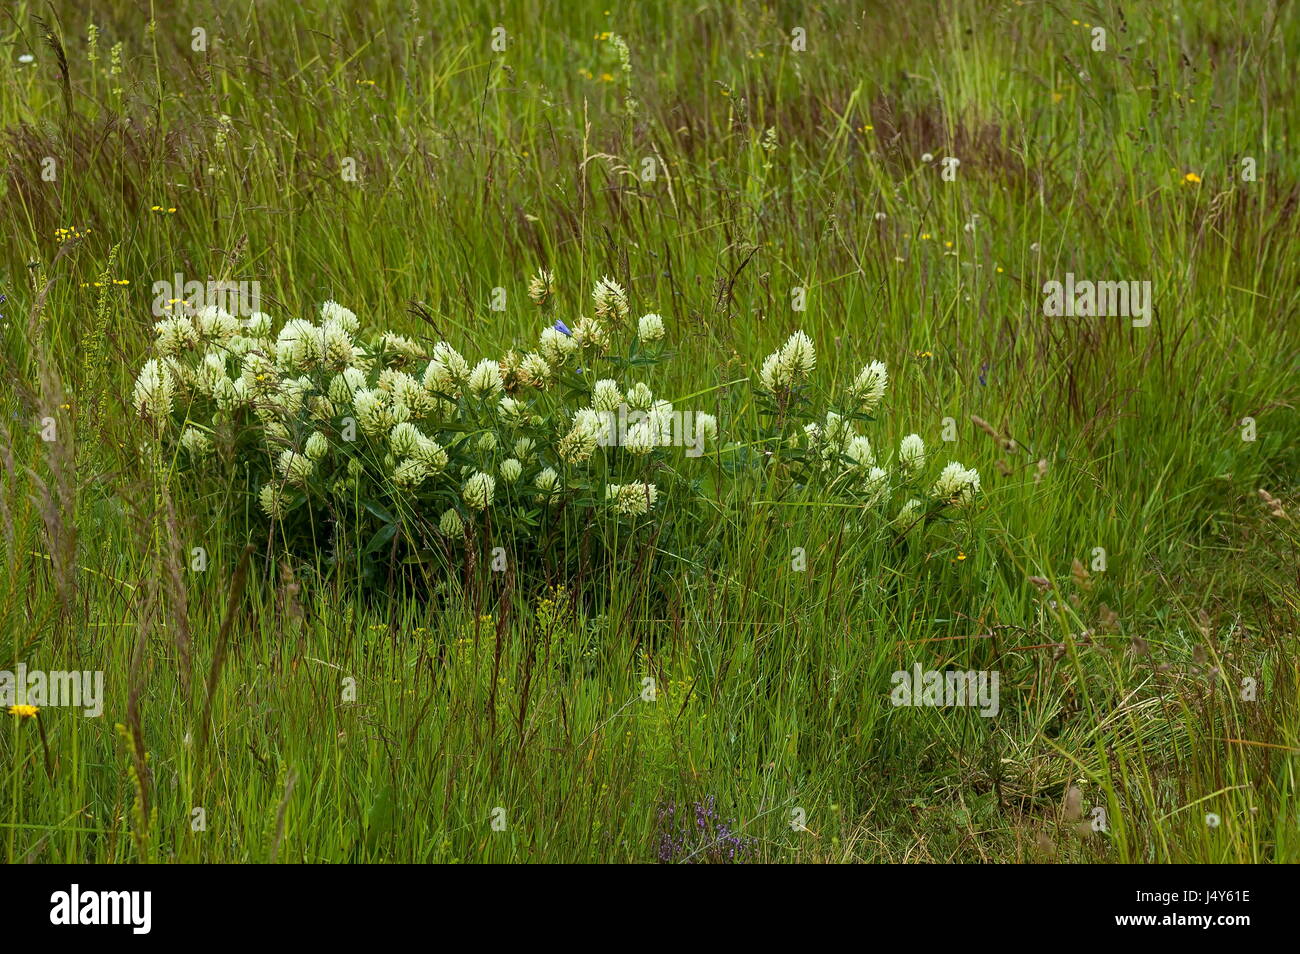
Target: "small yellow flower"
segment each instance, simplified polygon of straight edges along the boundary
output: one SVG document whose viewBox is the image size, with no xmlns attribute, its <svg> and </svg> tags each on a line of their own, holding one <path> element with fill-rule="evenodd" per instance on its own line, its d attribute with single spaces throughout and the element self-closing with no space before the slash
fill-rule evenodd
<svg viewBox="0 0 1300 954">
<path fill-rule="evenodd" d="M 1188 184 L 1200 184 L 1202 180 L 1200 176 L 1193 172 L 1189 172 L 1184 177 L 1184 182 Z"/>
<path fill-rule="evenodd" d="M 8 713 L 21 719 L 31 718 L 35 718 L 39 712 L 39 708 L 33 705 L 21 704 L 9 706 Z"/>
</svg>

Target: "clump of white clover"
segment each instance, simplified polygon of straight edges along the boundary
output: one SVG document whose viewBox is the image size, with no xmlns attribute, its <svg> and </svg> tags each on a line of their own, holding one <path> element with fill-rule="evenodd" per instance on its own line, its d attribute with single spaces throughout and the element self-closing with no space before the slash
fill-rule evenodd
<svg viewBox="0 0 1300 954">
<path fill-rule="evenodd" d="M 923 476 L 929 458 L 922 438 L 914 432 L 903 437 L 892 459 L 879 454 L 861 428 L 872 421 L 886 394 L 889 381 L 887 366 L 878 360 L 865 365 L 836 398 L 820 408 L 813 403 L 812 377 L 818 363 L 814 343 L 803 331 L 795 331 L 786 342 L 763 361 L 758 372 L 756 386 L 764 412 L 774 419 L 774 436 L 765 458 L 770 462 L 786 462 L 805 483 L 876 509 L 904 532 L 927 515 L 970 505 L 981 490 L 980 473 L 957 462 L 950 462 L 932 481 Z"/>
<path fill-rule="evenodd" d="M 222 471 L 232 479 L 246 479 L 262 513 L 285 522 L 301 507 L 317 528 L 324 518 L 347 514 L 372 523 L 378 540 L 387 541 L 399 529 L 454 542 L 490 519 L 493 531 L 535 536 L 545 518 L 587 521 L 592 513 L 639 523 L 661 518 L 666 479 L 679 481 L 684 462 L 663 466 L 662 459 L 683 449 L 671 447 L 674 406 L 652 389 L 654 367 L 664 359 L 669 322 L 656 312 L 631 321 L 631 300 L 621 284 L 605 276 L 592 288 L 592 315 L 555 321 L 558 300 L 555 275 L 543 269 L 529 282 L 528 295 L 548 318 L 533 346 L 496 357 L 466 358 L 447 340 L 428 343 L 389 331 L 367 331 L 357 314 L 333 300 L 322 304 L 316 319 L 292 318 L 279 327 L 263 312 L 240 320 L 214 307 L 157 321 L 154 353 L 143 363 L 132 393 L 132 408 L 161 441 L 178 447 L 180 466 Z M 716 442 L 719 427 L 712 414 L 695 414 L 698 441 Z M 616 430 L 620 415 L 636 418 L 622 435 Z"/>
</svg>

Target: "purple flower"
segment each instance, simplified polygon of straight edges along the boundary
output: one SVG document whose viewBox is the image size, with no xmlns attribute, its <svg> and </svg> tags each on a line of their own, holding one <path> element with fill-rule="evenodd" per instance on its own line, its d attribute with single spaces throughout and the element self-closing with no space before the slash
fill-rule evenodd
<svg viewBox="0 0 1300 954">
<path fill-rule="evenodd" d="M 554 329 L 565 335 L 565 336 L 572 337 L 572 333 L 569 328 L 565 325 L 563 321 L 557 319 L 554 325 Z"/>
<path fill-rule="evenodd" d="M 712 795 L 702 801 L 693 803 L 690 810 L 680 812 L 673 802 L 661 803 L 657 815 L 658 840 L 657 855 L 661 863 L 707 864 L 712 863 L 744 863 L 753 852 L 755 841 L 738 834 L 734 829 L 734 820 L 720 818 L 716 808 L 716 800 Z"/>
</svg>

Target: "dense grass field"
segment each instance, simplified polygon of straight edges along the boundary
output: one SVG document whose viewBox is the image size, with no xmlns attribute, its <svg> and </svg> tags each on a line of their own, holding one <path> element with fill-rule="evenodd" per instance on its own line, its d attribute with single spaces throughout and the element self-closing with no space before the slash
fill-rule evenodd
<svg viewBox="0 0 1300 954">
<path fill-rule="evenodd" d="M 102 715 L 55 705 L 0 714 L 0 853 L 7 862 L 1292 862 L 1300 860 L 1300 505 L 1299 18 L 1293 4 L 1236 0 L 1147 4 L 890 0 L 882 3 L 353 3 L 113 3 L 8 3 L 2 19 L 0 245 L 0 669 L 101 671 Z M 652 458 L 660 484 L 686 474 L 691 497 L 664 495 L 644 522 L 538 517 L 535 541 L 516 535 L 498 573 L 489 516 L 424 552 L 397 548 L 407 529 L 439 520 L 415 506 L 391 541 L 339 519 L 306 551 L 263 514 L 248 480 L 188 463 L 132 406 L 133 385 L 154 344 L 156 281 L 258 281 L 262 308 L 278 325 L 337 300 L 369 328 L 452 345 L 471 362 L 531 349 L 544 326 L 591 314 L 591 286 L 608 275 L 668 327 L 655 393 L 718 419 L 719 439 L 698 461 L 669 446 Z M 915 431 L 938 466 L 957 460 L 981 473 L 979 496 L 900 533 L 897 522 L 800 479 L 794 450 L 772 449 L 758 377 L 764 357 L 801 329 L 818 348 L 809 399 L 826 400 L 872 359 L 889 366 L 889 389 L 864 431 L 883 455 Z M 999 673 L 999 710 L 893 705 L 891 674 L 915 668 Z M 1152 320 L 1046 315 L 1044 284 L 1075 279 L 1151 282 Z M 555 303 L 539 309 L 527 292 L 539 268 L 555 273 Z"/>
</svg>

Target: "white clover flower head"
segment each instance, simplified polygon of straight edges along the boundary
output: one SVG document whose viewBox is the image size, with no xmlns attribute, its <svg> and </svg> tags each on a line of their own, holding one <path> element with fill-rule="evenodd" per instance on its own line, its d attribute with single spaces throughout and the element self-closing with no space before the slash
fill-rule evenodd
<svg viewBox="0 0 1300 954">
<path fill-rule="evenodd" d="M 214 351 L 209 351 L 204 356 L 202 360 L 194 370 L 194 385 L 196 390 L 211 397 L 221 381 L 226 379 L 224 354 Z"/>
<path fill-rule="evenodd" d="M 611 278 L 605 275 L 594 286 L 592 294 L 595 315 L 606 320 L 621 320 L 627 316 L 629 307 L 626 291 L 616 282 Z"/>
<path fill-rule="evenodd" d="M 841 414 L 829 410 L 826 415 L 824 428 L 822 434 L 822 440 L 832 452 L 838 453 L 843 451 L 853 434 L 851 425 Z"/>
<path fill-rule="evenodd" d="M 283 450 L 277 461 L 277 466 L 286 483 L 293 486 L 301 486 L 305 484 L 313 470 L 312 461 L 307 457 L 292 450 Z"/>
<path fill-rule="evenodd" d="M 414 490 L 429 476 L 428 470 L 424 463 L 414 458 L 408 458 L 400 462 L 393 468 L 392 481 L 394 485 L 403 490 Z"/>
<path fill-rule="evenodd" d="M 200 459 L 209 455 L 213 450 L 213 444 L 207 433 L 191 425 L 187 427 L 182 434 L 180 440 L 181 445 L 194 459 Z"/>
<path fill-rule="evenodd" d="M 789 338 L 780 351 L 780 365 L 790 383 L 797 383 L 806 378 L 816 367 L 816 352 L 812 341 L 803 331 L 796 331 Z"/>
<path fill-rule="evenodd" d="M 448 455 L 444 448 L 431 438 L 421 435 L 411 455 L 414 460 L 419 461 L 430 475 L 442 472 L 448 464 Z"/>
<path fill-rule="evenodd" d="M 241 377 L 252 395 L 259 398 L 278 392 L 280 385 L 280 377 L 275 365 L 266 357 L 256 352 L 248 352 L 241 362 Z"/>
<path fill-rule="evenodd" d="M 656 486 L 650 483 L 635 482 L 627 484 L 606 484 L 606 500 L 612 504 L 616 513 L 628 516 L 639 516 L 648 512 L 655 504 L 658 494 Z"/>
<path fill-rule="evenodd" d="M 775 352 L 766 357 L 762 365 L 759 376 L 761 389 L 772 394 L 784 387 L 781 379 L 780 356 L 779 352 Z"/>
<path fill-rule="evenodd" d="M 656 400 L 647 412 L 649 420 L 658 443 L 667 445 L 672 442 L 672 429 L 674 410 L 671 402 L 664 400 Z"/>
<path fill-rule="evenodd" d="M 661 316 L 655 313 L 647 313 L 640 318 L 638 324 L 638 338 L 644 343 L 651 343 L 662 339 L 666 332 L 664 320 Z"/>
<path fill-rule="evenodd" d="M 845 455 L 851 459 L 855 468 L 865 471 L 875 466 L 875 457 L 869 439 L 863 435 L 854 435 L 848 441 L 844 450 Z"/>
<path fill-rule="evenodd" d="M 958 462 L 950 462 L 943 470 L 932 487 L 931 496 L 939 500 L 958 506 L 968 505 L 980 491 L 980 477 L 977 471 L 966 468 Z"/>
<path fill-rule="evenodd" d="M 263 312 L 258 311 L 252 313 L 244 322 L 243 330 L 245 335 L 251 339 L 264 339 L 269 337 L 273 323 L 271 317 Z"/>
<path fill-rule="evenodd" d="M 894 521 L 895 524 L 905 527 L 909 526 L 917 520 L 923 512 L 924 505 L 922 501 L 913 497 L 907 501 L 901 508 Z"/>
<path fill-rule="evenodd" d="M 596 410 L 602 412 L 609 412 L 616 411 L 623 402 L 623 396 L 616 381 L 612 379 L 603 379 L 596 382 L 592 391 L 592 407 Z"/>
<path fill-rule="evenodd" d="M 862 491 L 868 495 L 868 505 L 874 505 L 880 503 L 888 492 L 888 476 L 886 471 L 876 465 L 869 468 L 862 482 Z"/>
<path fill-rule="evenodd" d="M 916 434 L 909 434 L 903 438 L 900 443 L 898 457 L 899 466 L 905 471 L 913 472 L 923 467 L 926 459 L 926 450 L 922 439 Z"/>
<path fill-rule="evenodd" d="M 149 359 L 143 366 L 134 386 L 132 400 L 133 406 L 137 414 L 157 426 L 161 426 L 170 416 L 172 409 L 174 382 L 170 373 L 157 359 Z"/>
<path fill-rule="evenodd" d="M 278 519 L 284 516 L 287 502 L 284 492 L 280 485 L 273 483 L 268 483 L 262 487 L 259 493 L 259 504 L 264 512 L 273 519 Z"/>
<path fill-rule="evenodd" d="M 706 412 L 699 412 L 695 414 L 695 427 L 697 436 L 707 441 L 715 441 L 719 433 L 717 420 L 715 416 Z"/>
<path fill-rule="evenodd" d="M 470 375 L 470 368 L 468 362 L 451 345 L 444 341 L 440 341 L 434 347 L 431 357 L 431 366 L 435 361 L 444 370 L 437 375 L 445 374 L 446 380 L 453 385 L 460 385 L 465 383 Z M 426 371 L 426 376 L 432 373 L 432 368 Z"/>
<path fill-rule="evenodd" d="M 162 319 L 154 324 L 156 336 L 155 348 L 161 357 L 174 357 L 189 349 L 197 347 L 199 343 L 198 332 L 189 318 L 181 316 Z"/>
<path fill-rule="evenodd" d="M 499 363 L 491 359 L 483 359 L 474 367 L 469 376 L 468 383 L 468 390 L 476 397 L 483 399 L 488 399 L 502 392 L 504 388 L 504 384 Z"/>
<path fill-rule="evenodd" d="M 541 332 L 539 339 L 538 351 L 543 359 L 553 368 L 564 364 L 579 348 L 578 343 L 574 337 L 563 333 L 554 327 L 548 327 Z"/>
<path fill-rule="evenodd" d="M 304 445 L 304 452 L 308 459 L 314 462 L 318 462 L 325 456 L 329 449 L 329 441 L 321 431 L 314 431 L 309 436 Z"/>
<path fill-rule="evenodd" d="M 572 339 L 581 349 L 592 349 L 598 353 L 606 352 L 610 340 L 608 331 L 598 318 L 581 317 L 573 329 Z"/>
<path fill-rule="evenodd" d="M 357 424 L 363 434 L 369 437 L 377 437 L 389 431 L 396 422 L 393 415 L 387 406 L 385 393 L 377 389 L 359 389 L 353 395 L 352 402 Z"/>
<path fill-rule="evenodd" d="M 454 509 L 448 509 L 441 516 L 439 522 L 439 530 L 442 535 L 449 537 L 458 537 L 463 533 L 464 523 L 459 513 Z"/>
<path fill-rule="evenodd" d="M 857 402 L 860 409 L 870 411 L 879 403 L 884 396 L 888 381 L 887 366 L 879 361 L 873 361 L 861 370 L 848 389 L 849 396 Z"/>
<path fill-rule="evenodd" d="M 657 428 L 654 422 L 650 420 L 645 420 L 637 423 L 628 428 L 622 443 L 625 450 L 634 455 L 641 456 L 651 453 L 658 444 L 657 435 Z"/>
<path fill-rule="evenodd" d="M 417 427 L 409 422 L 402 422 L 394 426 L 389 435 L 389 447 L 392 454 L 397 457 L 408 457 L 413 454 L 423 436 Z"/>
<path fill-rule="evenodd" d="M 652 407 L 654 401 L 653 392 L 644 382 L 636 382 L 627 392 L 625 399 L 629 409 L 647 411 Z"/>
<path fill-rule="evenodd" d="M 223 377 L 213 383 L 212 396 L 220 410 L 229 411 L 249 403 L 249 395 L 246 383 L 241 378 L 233 379 Z"/>
<path fill-rule="evenodd" d="M 497 406 L 498 413 L 503 422 L 510 426 L 519 426 L 525 423 L 527 415 L 527 406 L 513 397 L 502 397 Z"/>
<path fill-rule="evenodd" d="M 389 353 L 389 364 L 395 366 L 401 366 L 410 362 L 422 360 L 426 357 L 424 350 L 418 343 L 405 336 L 386 331 L 379 339 L 379 348 Z"/>
<path fill-rule="evenodd" d="M 514 458 L 508 458 L 499 465 L 498 470 L 498 475 L 504 484 L 512 484 L 519 478 L 522 473 L 522 463 L 518 460 Z"/>
<path fill-rule="evenodd" d="M 356 368 L 350 367 L 333 376 L 330 382 L 328 393 L 330 400 L 337 404 L 347 404 L 352 402 L 354 395 L 357 391 L 365 388 L 367 383 L 365 374 Z"/>
<path fill-rule="evenodd" d="M 323 350 L 323 364 L 331 370 L 340 371 L 351 367 L 357 358 L 357 351 L 349 334 L 340 324 L 330 324 L 325 326 L 322 332 Z"/>
<path fill-rule="evenodd" d="M 552 302 L 554 298 L 554 276 L 553 271 L 541 268 L 530 281 L 528 287 L 528 297 L 536 305 L 540 307 Z"/>
<path fill-rule="evenodd" d="M 310 322 L 304 319 L 293 319 L 286 323 L 278 335 L 275 346 L 275 359 L 277 367 L 288 373 L 315 367 L 321 360 L 324 354 L 323 333 Z"/>
<path fill-rule="evenodd" d="M 313 396 L 308 399 L 307 404 L 313 418 L 321 422 L 330 422 L 336 415 L 336 410 L 333 402 L 326 396 Z"/>
<path fill-rule="evenodd" d="M 928 152 L 922 154 L 921 159 L 922 163 L 928 164 L 932 162 L 934 158 L 932 154 Z"/>
<path fill-rule="evenodd" d="M 560 441 L 557 446 L 557 453 L 564 462 L 570 464 L 582 463 L 590 458 L 598 445 L 601 433 L 601 427 L 598 414 L 590 409 L 582 409 L 576 414 L 571 429 Z"/>
<path fill-rule="evenodd" d="M 214 305 L 209 305 L 199 309 L 194 318 L 194 325 L 199 335 L 207 341 L 222 343 L 227 342 L 236 336 L 240 329 L 239 321 L 224 309 Z"/>
<path fill-rule="evenodd" d="M 333 324 L 338 326 L 350 335 L 356 334 L 359 329 L 360 324 L 355 313 L 331 299 L 324 302 L 320 308 L 320 319 L 323 324 Z"/>
<path fill-rule="evenodd" d="M 473 510 L 480 511 L 487 509 L 492 504 L 495 487 L 495 479 L 490 475 L 476 470 L 465 482 L 462 489 L 462 497 L 468 507 Z"/>
<path fill-rule="evenodd" d="M 492 453 L 498 446 L 498 440 L 495 434 L 489 430 L 480 435 L 476 443 L 478 450 L 484 453 Z"/>
<path fill-rule="evenodd" d="M 543 389 L 550 384 L 552 375 L 551 367 L 539 353 L 529 352 L 522 357 L 520 364 L 520 376 L 529 385 Z"/>
<path fill-rule="evenodd" d="M 559 476 L 554 469 L 547 467 L 540 472 L 534 480 L 534 486 L 538 492 L 536 499 L 540 502 L 551 502 L 558 498 L 559 492 Z"/>
<path fill-rule="evenodd" d="M 516 440 L 512 449 L 515 456 L 524 462 L 530 462 L 534 459 L 536 443 L 531 437 L 524 436 Z"/>
</svg>

